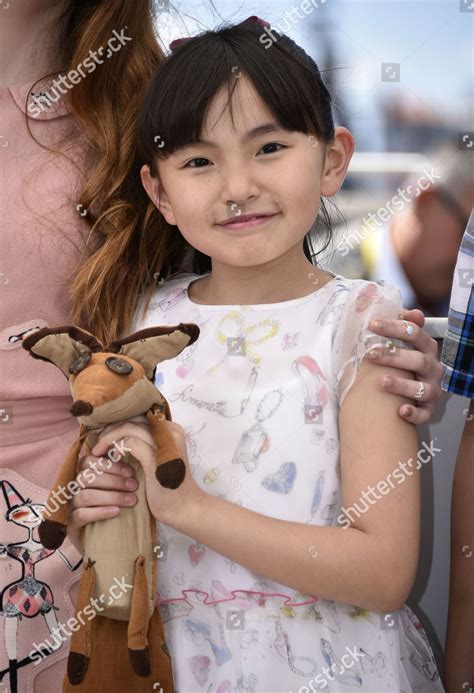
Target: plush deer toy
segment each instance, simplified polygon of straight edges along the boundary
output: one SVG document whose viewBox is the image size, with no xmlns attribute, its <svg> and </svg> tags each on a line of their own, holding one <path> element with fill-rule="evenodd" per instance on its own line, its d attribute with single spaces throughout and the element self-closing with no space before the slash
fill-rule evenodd
<svg viewBox="0 0 474 693">
<path fill-rule="evenodd" d="M 172 693 L 173 689 L 170 658 L 165 645 L 160 614 L 154 603 L 156 584 L 156 521 L 151 514 L 146 501 L 144 473 L 140 463 L 126 451 L 120 459 L 133 466 L 138 484 L 136 492 L 138 501 L 133 508 L 122 508 L 118 516 L 88 524 L 83 528 L 84 568 L 79 587 L 76 615 L 82 625 L 72 633 L 68 663 L 68 680 L 77 687 L 84 680 L 84 691 L 109 691 L 152 690 L 151 682 L 166 693 Z M 165 422 L 172 419 L 168 402 L 154 385 L 154 373 L 158 363 L 176 356 L 199 337 L 198 325 L 181 323 L 175 326 L 147 328 L 104 347 L 92 334 L 75 326 L 44 328 L 29 333 L 21 345 L 35 358 L 51 362 L 61 370 L 68 379 L 74 402 L 70 411 L 81 423 L 79 437 L 70 450 L 57 475 L 38 531 L 42 544 L 49 549 L 59 548 L 66 537 L 68 510 L 66 503 L 57 501 L 61 489 L 80 490 L 80 485 L 75 480 L 79 455 L 85 442 L 85 454 L 89 454 L 105 425 L 126 420 L 149 423 L 156 447 L 156 478 L 161 485 L 170 489 L 177 489 L 185 477 L 185 465 Z M 79 618 L 91 603 L 100 604 L 99 611 L 87 620 Z M 112 586 L 118 583 L 134 587 L 116 596 Z M 97 650 L 108 648 L 106 665 L 99 662 Z M 130 662 L 126 670 L 125 651 L 127 647 Z"/>
</svg>

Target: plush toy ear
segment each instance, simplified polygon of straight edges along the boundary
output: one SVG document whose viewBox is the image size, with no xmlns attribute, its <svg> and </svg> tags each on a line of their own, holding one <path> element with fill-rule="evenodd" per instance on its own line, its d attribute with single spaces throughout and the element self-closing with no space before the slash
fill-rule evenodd
<svg viewBox="0 0 474 693">
<path fill-rule="evenodd" d="M 53 363 L 69 378 L 70 377 L 69 366 L 81 356 L 104 350 L 102 344 L 90 333 L 75 326 L 44 327 L 31 333 L 22 341 L 22 347 L 30 353 L 32 357 Z"/>
<path fill-rule="evenodd" d="M 146 328 L 120 340 L 116 340 L 106 347 L 107 351 L 122 354 L 134 359 L 142 365 L 148 378 L 152 380 L 154 370 L 157 364 L 165 360 L 176 357 L 183 349 L 197 340 L 200 332 L 198 325 L 181 323 L 177 325 Z"/>
</svg>

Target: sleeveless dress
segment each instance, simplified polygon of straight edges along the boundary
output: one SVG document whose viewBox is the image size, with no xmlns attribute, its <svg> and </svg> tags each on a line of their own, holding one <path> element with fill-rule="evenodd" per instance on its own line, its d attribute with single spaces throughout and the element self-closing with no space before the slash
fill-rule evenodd
<svg viewBox="0 0 474 693">
<path fill-rule="evenodd" d="M 143 316 L 143 302 L 136 315 L 135 328 L 195 322 L 201 330 L 198 340 L 175 359 L 158 364 L 154 381 L 169 402 L 173 418 L 186 431 L 191 473 L 204 491 L 265 515 L 289 521 L 328 526 L 341 525 L 338 411 L 356 376 L 364 354 L 375 345 L 385 346 L 381 337 L 368 330 L 368 321 L 375 317 L 395 318 L 402 310 L 401 294 L 395 285 L 352 279 L 329 272 L 331 280 L 308 296 L 279 303 L 251 305 L 200 305 L 189 299 L 188 285 L 199 277 L 189 273 L 160 284 Z M 252 572 L 163 523 L 158 523 L 159 534 L 157 599 L 163 618 L 167 645 L 172 655 L 176 692 L 235 693 L 267 693 L 323 690 L 333 693 L 354 690 L 379 692 L 444 691 L 424 628 L 408 606 L 388 615 L 302 593 Z M 317 557 L 317 547 L 311 546 L 308 553 Z"/>
</svg>

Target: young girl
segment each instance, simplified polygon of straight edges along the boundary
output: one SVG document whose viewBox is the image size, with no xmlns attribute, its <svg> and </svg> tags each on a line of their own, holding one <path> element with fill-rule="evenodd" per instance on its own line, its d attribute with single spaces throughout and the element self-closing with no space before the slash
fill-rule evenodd
<svg viewBox="0 0 474 693">
<path fill-rule="evenodd" d="M 276 693 L 286 691 L 444 691 L 424 629 L 405 603 L 416 575 L 419 539 L 419 458 L 429 462 L 419 451 L 415 427 L 396 414 L 399 407 L 422 388 L 412 378 L 404 341 L 385 342 L 371 322 L 376 317 L 398 325 L 398 336 L 409 342 L 417 337 L 417 328 L 396 319 L 403 307 L 395 285 L 348 279 L 312 265 L 309 236 L 324 196 L 333 196 L 342 185 L 355 144 L 350 131 L 333 125 L 330 97 L 314 62 L 296 44 L 260 23 L 246 23 L 203 34 L 183 43 L 160 65 L 142 108 L 138 164 L 146 192 L 176 232 L 176 243 L 185 238 L 191 272 L 171 278 L 156 289 L 152 301 L 137 312 L 135 330 L 158 324 L 197 323 L 200 339 L 174 361 L 161 363 L 154 380 L 169 402 L 175 423 L 170 424 L 188 467 L 185 481 L 178 490 L 161 489 L 155 478 L 153 441 L 146 427 L 126 422 L 106 427 L 92 453 L 99 458 L 121 437 L 145 468 L 149 507 L 160 525 L 157 597 L 171 654 L 176 691 Z M 124 494 L 124 465 L 116 462 L 72 501 L 70 535 L 79 544 L 79 527 L 117 512 L 136 501 L 134 494 Z M 386 397 L 378 382 L 385 372 L 404 383 L 402 394 Z M 364 357 L 376 345 L 392 357 L 393 366 L 383 368 Z M 80 459 L 84 469 L 94 457 Z"/>
</svg>

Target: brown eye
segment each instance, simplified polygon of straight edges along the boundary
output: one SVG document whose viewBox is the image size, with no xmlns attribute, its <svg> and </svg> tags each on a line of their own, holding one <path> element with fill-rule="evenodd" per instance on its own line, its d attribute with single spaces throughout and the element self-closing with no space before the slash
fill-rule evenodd
<svg viewBox="0 0 474 693">
<path fill-rule="evenodd" d="M 115 357 L 108 357 L 105 362 L 108 368 L 112 371 L 118 374 L 123 374 L 125 375 L 131 373 L 133 369 L 132 365 L 128 362 L 122 359 Z"/>
<path fill-rule="evenodd" d="M 85 368 L 89 362 L 91 358 L 91 352 L 85 352 L 82 354 L 70 364 L 69 369 L 69 373 L 73 374 L 77 374 Z"/>
</svg>

